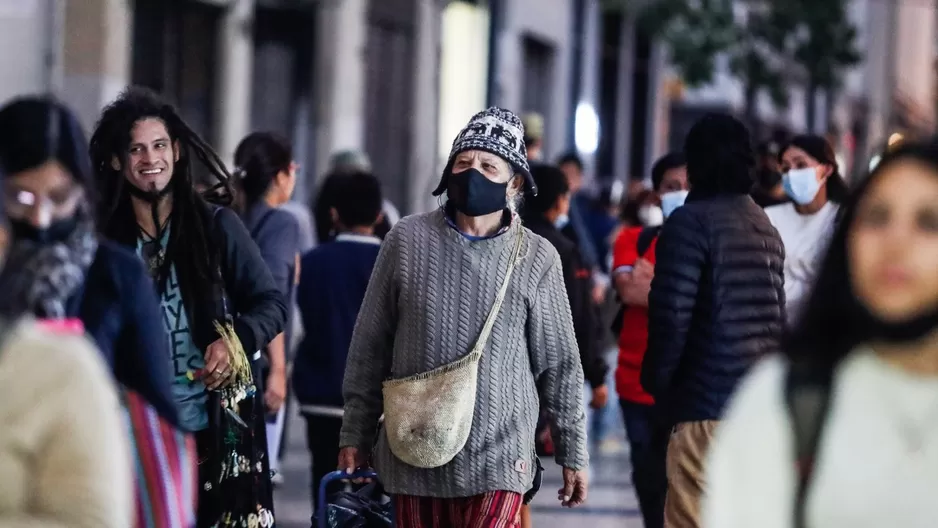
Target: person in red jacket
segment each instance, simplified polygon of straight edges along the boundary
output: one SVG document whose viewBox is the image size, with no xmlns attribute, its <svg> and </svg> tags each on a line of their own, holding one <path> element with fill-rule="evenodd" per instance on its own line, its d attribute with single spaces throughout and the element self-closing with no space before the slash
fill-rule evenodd
<svg viewBox="0 0 938 528">
<path fill-rule="evenodd" d="M 664 464 L 664 446 L 659 446 L 661 456 L 656 456 L 653 412 L 654 400 L 641 386 L 640 375 L 643 358 L 647 348 L 648 330 L 648 297 L 653 276 L 658 227 L 635 227 L 622 229 L 615 242 L 613 252 L 613 275 L 617 292 L 624 306 L 618 342 L 619 346 L 618 364 L 615 375 L 617 391 L 630 447 L 630 455 L 633 471 L 632 479 L 646 528 L 660 528 L 663 524 L 664 499 L 667 487 Z M 684 202 L 689 188 L 683 154 L 671 153 L 659 159 L 652 168 L 652 182 L 665 219 Z"/>
</svg>

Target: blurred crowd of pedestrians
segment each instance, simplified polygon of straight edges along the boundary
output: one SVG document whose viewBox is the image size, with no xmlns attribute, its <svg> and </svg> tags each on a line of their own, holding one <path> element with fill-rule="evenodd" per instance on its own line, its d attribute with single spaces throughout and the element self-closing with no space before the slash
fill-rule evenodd
<svg viewBox="0 0 938 528">
<path fill-rule="evenodd" d="M 938 473 L 938 277 L 938 142 L 896 144 L 857 187 L 847 187 L 830 144 L 822 136 L 800 135 L 754 148 L 748 129 L 731 115 L 709 114 L 691 127 L 681 151 L 666 154 L 631 184 L 590 189 L 583 161 L 574 152 L 546 161 L 542 152 L 543 119 L 498 108 L 480 111 L 455 137 L 437 188 L 439 209 L 403 217 L 381 192 L 380 176 L 361 152 L 337 152 L 306 207 L 292 197 L 301 170 L 288 139 L 256 131 L 239 143 L 231 170 L 158 94 L 132 86 L 104 109 L 89 139 L 71 111 L 49 97 L 20 97 L 0 109 L 0 388 L 0 414 L 8 425 L 0 435 L 0 527 L 271 527 L 289 407 L 295 404 L 306 425 L 314 512 L 351 498 L 387 514 L 382 523 L 366 515 L 357 526 L 531 527 L 529 504 L 542 485 L 541 457 L 552 456 L 563 469 L 559 503 L 574 508 L 588 501 L 590 453 L 626 450 L 609 435 L 611 421 L 621 419 L 627 434 L 633 482 L 645 527 L 932 527 L 938 519 L 938 504 L 930 498 Z M 337 468 L 356 486 L 327 485 L 324 504 L 316 492 Z M 374 468 L 380 487 L 359 480 Z"/>
</svg>

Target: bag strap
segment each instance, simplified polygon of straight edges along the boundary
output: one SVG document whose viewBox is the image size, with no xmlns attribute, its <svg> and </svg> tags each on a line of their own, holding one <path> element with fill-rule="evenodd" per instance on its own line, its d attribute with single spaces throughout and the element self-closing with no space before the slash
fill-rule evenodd
<svg viewBox="0 0 938 528">
<path fill-rule="evenodd" d="M 804 367 L 793 364 L 787 374 L 785 381 L 785 400 L 792 423 L 795 453 L 795 461 L 797 476 L 794 509 L 794 528 L 805 528 L 806 522 L 805 505 L 815 465 L 816 456 L 832 398 L 833 368 Z"/>
<path fill-rule="evenodd" d="M 644 257 L 653 242 L 660 232 L 660 226 L 656 227 L 646 227 L 642 228 L 637 239 L 636 248 L 638 257 Z M 618 337 L 621 333 L 623 328 L 623 320 L 627 307 L 616 295 L 616 299 L 618 307 L 617 311 L 610 325 L 610 329 L 614 336 Z"/>
<path fill-rule="evenodd" d="M 260 219 L 250 231 L 251 237 L 256 240 L 258 235 L 267 222 L 271 217 L 275 210 L 274 208 L 269 208 Z"/>
<path fill-rule="evenodd" d="M 660 230 L 660 226 L 656 227 L 646 227 L 641 230 L 638 237 L 636 247 L 638 256 L 643 257 L 650 248 L 651 244 L 658 235 Z"/>
<path fill-rule="evenodd" d="M 488 315 L 482 330 L 472 350 L 471 354 L 476 354 L 481 355 L 488 341 L 496 319 L 504 300 L 513 271 L 518 261 L 524 237 L 524 230 L 520 228 L 516 237 L 516 241 L 506 273 L 493 305 Z"/>
</svg>

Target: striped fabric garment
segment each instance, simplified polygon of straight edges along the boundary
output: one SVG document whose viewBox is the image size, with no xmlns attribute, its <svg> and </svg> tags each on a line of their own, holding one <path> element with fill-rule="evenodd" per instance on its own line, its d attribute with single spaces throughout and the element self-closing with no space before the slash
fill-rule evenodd
<svg viewBox="0 0 938 528">
<path fill-rule="evenodd" d="M 394 496 L 395 526 L 400 528 L 520 528 L 520 514 L 522 503 L 522 497 L 520 493 L 505 491 L 494 491 L 471 497 L 449 499 L 400 495 Z"/>
<path fill-rule="evenodd" d="M 196 521 L 196 512 L 198 471 L 195 438 L 177 429 L 160 417 L 156 412 L 138 393 L 124 389 L 124 401 L 127 423 L 131 433 L 131 445 L 136 481 L 136 528 L 192 528 Z"/>
</svg>

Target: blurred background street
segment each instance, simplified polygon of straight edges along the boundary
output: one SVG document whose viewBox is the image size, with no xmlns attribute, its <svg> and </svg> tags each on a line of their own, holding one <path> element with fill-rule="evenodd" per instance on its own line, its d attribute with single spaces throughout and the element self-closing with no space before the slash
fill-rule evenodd
<svg viewBox="0 0 938 528">
<path fill-rule="evenodd" d="M 334 152 L 351 149 L 367 152 L 388 198 L 405 214 L 436 206 L 430 195 L 455 134 L 470 115 L 490 103 L 521 113 L 536 112 L 543 117 L 543 158 L 548 161 L 572 149 L 585 160 L 588 187 L 598 190 L 646 177 L 653 160 L 679 145 L 690 124 L 707 111 L 730 111 L 745 116 L 759 142 L 804 131 L 829 135 L 848 174 L 855 172 L 894 135 L 914 135 L 934 131 L 935 95 L 936 13 L 934 0 L 840 0 L 773 2 L 758 0 L 470 0 L 0 0 L 0 101 L 16 94 L 53 91 L 78 112 L 89 130 L 103 105 L 129 83 L 151 86 L 178 105 L 187 121 L 230 162 L 236 142 L 251 130 L 273 130 L 292 139 L 302 169 L 294 199 L 308 203 Z"/>
</svg>

